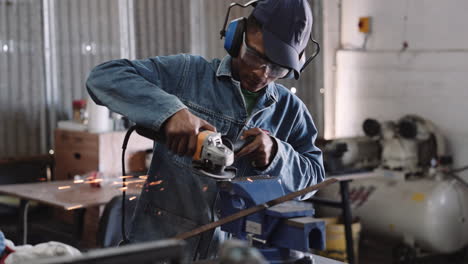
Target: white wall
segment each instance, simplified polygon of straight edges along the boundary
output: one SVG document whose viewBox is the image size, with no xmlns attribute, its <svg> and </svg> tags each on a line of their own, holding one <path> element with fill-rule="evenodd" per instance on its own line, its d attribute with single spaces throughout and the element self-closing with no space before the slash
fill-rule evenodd
<svg viewBox="0 0 468 264">
<path fill-rule="evenodd" d="M 364 118 L 371 117 L 381 120 L 394 120 L 408 113 L 417 114 L 434 122 L 442 131 L 447 138 L 450 149 L 454 155 L 456 166 L 468 164 L 468 103 L 468 36 L 466 29 L 468 25 L 465 14 L 468 9 L 468 1 L 464 0 L 418 0 L 342 0 L 341 27 L 341 49 L 337 54 L 337 70 L 335 92 L 335 137 L 361 135 L 361 125 Z M 372 32 L 369 36 L 365 49 L 363 49 L 364 37 L 358 30 L 357 24 L 359 16 L 372 16 Z M 403 42 L 408 43 L 408 48 L 403 49 Z"/>
</svg>

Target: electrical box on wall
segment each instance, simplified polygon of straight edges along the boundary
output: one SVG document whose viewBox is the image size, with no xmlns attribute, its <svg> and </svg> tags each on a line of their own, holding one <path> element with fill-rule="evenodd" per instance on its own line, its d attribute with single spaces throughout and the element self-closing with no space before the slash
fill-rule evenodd
<svg viewBox="0 0 468 264">
<path fill-rule="evenodd" d="M 366 33 L 366 34 L 370 33 L 371 21 L 371 17 L 361 17 L 360 16 L 358 25 L 359 31 L 359 32 Z"/>
</svg>

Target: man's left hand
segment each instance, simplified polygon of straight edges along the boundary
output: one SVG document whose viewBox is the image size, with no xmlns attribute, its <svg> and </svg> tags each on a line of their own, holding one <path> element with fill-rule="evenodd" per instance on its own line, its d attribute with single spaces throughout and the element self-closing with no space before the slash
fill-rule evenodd
<svg viewBox="0 0 468 264">
<path fill-rule="evenodd" d="M 252 166 L 256 168 L 266 168 L 271 162 L 275 156 L 277 151 L 277 145 L 276 141 L 269 136 L 268 132 L 263 130 L 259 128 L 253 128 L 243 132 L 241 139 L 245 139 L 251 136 L 256 137 L 252 142 L 245 146 L 236 154 L 236 159 L 247 155 L 252 161 Z"/>
</svg>

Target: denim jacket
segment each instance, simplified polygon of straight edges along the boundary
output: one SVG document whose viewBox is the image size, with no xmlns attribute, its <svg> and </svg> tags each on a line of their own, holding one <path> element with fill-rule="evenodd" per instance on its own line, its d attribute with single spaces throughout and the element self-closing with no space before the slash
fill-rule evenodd
<svg viewBox="0 0 468 264">
<path fill-rule="evenodd" d="M 218 132 L 235 142 L 244 130 L 257 127 L 268 131 L 277 144 L 277 153 L 268 167 L 263 170 L 259 170 L 251 166 L 251 162 L 245 158 L 236 159 L 234 165 L 237 169 L 237 177 L 256 175 L 280 176 L 286 194 L 323 181 L 324 177 L 321 151 L 314 144 L 317 132 L 311 116 L 302 101 L 283 86 L 274 82 L 268 84 L 249 117 L 247 113 L 239 82 L 233 79 L 231 73 L 231 56 L 226 56 L 223 60 L 215 59 L 210 62 L 198 56 L 180 54 L 132 61 L 124 59 L 111 61 L 98 66 L 91 72 L 87 81 L 88 92 L 97 103 L 125 116 L 136 123 L 158 131 L 166 120 L 181 109 L 187 108 L 192 113 L 216 127 Z M 181 157 L 171 152 L 161 143 L 156 143 L 147 181 L 142 191 L 135 214 L 130 239 L 134 241 L 143 241 L 173 237 L 177 234 L 193 229 L 216 219 L 214 208 L 217 192 L 215 181 L 200 175 L 191 168 L 191 157 Z M 210 234 L 187 240 L 193 256 L 196 252 L 207 252 L 215 249 Z"/>
</svg>

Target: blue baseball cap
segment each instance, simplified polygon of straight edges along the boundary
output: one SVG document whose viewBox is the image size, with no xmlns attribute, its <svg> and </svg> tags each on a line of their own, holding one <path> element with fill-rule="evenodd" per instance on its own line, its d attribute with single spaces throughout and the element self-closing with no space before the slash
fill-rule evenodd
<svg viewBox="0 0 468 264">
<path fill-rule="evenodd" d="M 306 48 L 311 32 L 313 21 L 313 15 L 309 4 L 307 0 L 260 0 L 251 14 L 262 24 L 262 29 L 264 44 L 266 55 L 269 59 L 278 64 L 294 70 L 295 79 L 299 78 L 300 72 L 305 60 L 300 58 L 301 53 Z"/>
</svg>

